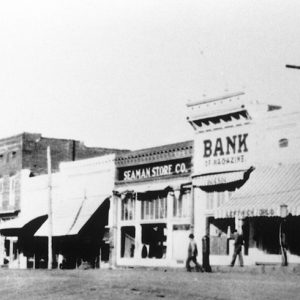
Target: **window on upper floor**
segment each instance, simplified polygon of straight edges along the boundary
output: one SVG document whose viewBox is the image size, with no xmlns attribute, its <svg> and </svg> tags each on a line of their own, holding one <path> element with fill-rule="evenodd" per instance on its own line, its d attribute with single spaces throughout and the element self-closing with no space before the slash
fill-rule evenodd
<svg viewBox="0 0 300 300">
<path fill-rule="evenodd" d="M 190 209 L 191 199 L 191 195 L 189 190 L 182 192 L 179 196 L 179 197 L 174 196 L 174 207 L 173 211 L 174 217 L 182 218 L 191 216 L 190 215 Z"/>
<path fill-rule="evenodd" d="M 11 158 L 14 159 L 15 159 L 17 155 L 17 151 L 12 151 L 11 154 Z"/>
<path fill-rule="evenodd" d="M 133 194 L 131 193 L 129 193 L 125 195 L 124 199 L 122 199 L 121 204 L 121 220 L 125 221 L 128 220 L 132 220 L 134 219 L 135 207 L 135 198 Z"/>
<path fill-rule="evenodd" d="M 3 200 L 4 186 L 4 179 L 2 178 L 0 178 L 0 207 L 2 204 Z"/>
<path fill-rule="evenodd" d="M 214 205 L 214 192 L 209 192 L 207 193 L 206 194 L 206 209 L 210 210 L 213 209 Z"/>
<path fill-rule="evenodd" d="M 142 200 L 141 205 L 141 217 L 143 220 L 156 219 L 163 219 L 167 217 L 167 197 L 157 197 L 152 199 Z"/>
<path fill-rule="evenodd" d="M 14 206 L 15 205 L 16 191 L 16 176 L 14 175 L 12 176 L 10 176 L 9 181 L 9 204 L 10 206 Z"/>
<path fill-rule="evenodd" d="M 283 138 L 279 140 L 279 147 L 282 148 L 288 147 L 288 139 L 287 138 Z"/>
<path fill-rule="evenodd" d="M 215 209 L 223 205 L 228 197 L 228 192 L 226 191 L 222 192 L 212 192 L 206 193 L 206 209 L 211 210 Z"/>
</svg>

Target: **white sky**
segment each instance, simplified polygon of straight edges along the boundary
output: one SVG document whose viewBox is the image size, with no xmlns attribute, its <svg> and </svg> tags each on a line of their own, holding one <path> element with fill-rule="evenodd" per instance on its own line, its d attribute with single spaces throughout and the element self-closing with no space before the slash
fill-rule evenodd
<svg viewBox="0 0 300 300">
<path fill-rule="evenodd" d="M 181 0 L 122 0 L 118 1 L 82 0 L 65 0 L 10 1 L 0 0 L 0 99 L 1 103 L 0 138 L 23 132 L 41 132 L 43 136 L 80 139 L 89 145 L 135 149 L 192 139 L 193 131 L 186 121 L 185 103 L 202 99 L 204 94 L 208 96 L 222 95 L 226 92 L 246 91 L 248 98 L 296 109 L 300 106 L 300 70 L 284 68 L 286 64 L 300 65 L 300 1 L 232 0 Z"/>
</svg>

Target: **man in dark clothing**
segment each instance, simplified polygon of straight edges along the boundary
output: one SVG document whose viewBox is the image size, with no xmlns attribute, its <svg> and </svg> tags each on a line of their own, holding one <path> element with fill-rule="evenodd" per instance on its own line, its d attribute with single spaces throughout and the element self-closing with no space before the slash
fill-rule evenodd
<svg viewBox="0 0 300 300">
<path fill-rule="evenodd" d="M 201 265 L 197 262 L 197 258 L 196 258 L 198 254 L 198 251 L 196 242 L 194 240 L 194 235 L 192 234 L 189 235 L 190 240 L 188 248 L 188 257 L 186 261 L 186 268 L 189 273 L 191 270 L 190 262 L 192 261 L 195 265 L 196 267 L 196 271 L 198 272 L 202 271 L 202 269 Z"/>
<path fill-rule="evenodd" d="M 241 267 L 243 267 L 243 259 L 242 252 L 243 238 L 242 234 L 239 234 L 236 229 L 233 234 L 234 240 L 234 252 L 230 266 L 232 267 L 234 266 L 237 255 L 239 256 L 239 262 Z"/>
</svg>

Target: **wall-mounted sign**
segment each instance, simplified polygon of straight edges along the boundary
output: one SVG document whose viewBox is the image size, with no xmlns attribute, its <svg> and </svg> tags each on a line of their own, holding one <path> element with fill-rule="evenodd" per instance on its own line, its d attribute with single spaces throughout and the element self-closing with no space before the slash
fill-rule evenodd
<svg viewBox="0 0 300 300">
<path fill-rule="evenodd" d="M 257 210 L 251 209 L 242 209 L 227 211 L 225 217 L 228 218 L 233 218 L 236 216 L 244 218 L 245 217 L 270 217 L 275 216 L 275 211 L 271 208 L 268 208 L 264 209 L 255 209 Z"/>
<path fill-rule="evenodd" d="M 187 175 L 191 173 L 191 157 L 187 158 L 180 159 L 167 161 L 141 165 L 125 167 L 118 168 L 117 180 L 122 181 L 135 181 L 149 179 L 157 177 L 171 176 L 180 175 Z"/>
<path fill-rule="evenodd" d="M 232 164 L 239 163 L 244 161 L 244 153 L 248 153 L 248 148 L 247 143 L 248 133 L 244 133 L 236 135 L 229 136 L 225 136 L 203 140 L 203 157 L 206 166 L 213 165 L 219 165 Z"/>
<path fill-rule="evenodd" d="M 239 171 L 235 172 L 223 172 L 225 173 L 207 175 L 196 177 L 193 181 L 194 185 L 201 186 L 209 186 L 220 185 L 229 183 L 242 180 L 244 179 L 244 171 Z"/>
<path fill-rule="evenodd" d="M 249 127 L 245 128 L 239 127 L 231 128 L 220 130 L 199 134 L 195 142 L 195 174 L 199 174 L 223 172 L 246 169 L 251 165 L 250 160 L 250 155 L 253 150 L 253 141 L 252 134 Z"/>
</svg>

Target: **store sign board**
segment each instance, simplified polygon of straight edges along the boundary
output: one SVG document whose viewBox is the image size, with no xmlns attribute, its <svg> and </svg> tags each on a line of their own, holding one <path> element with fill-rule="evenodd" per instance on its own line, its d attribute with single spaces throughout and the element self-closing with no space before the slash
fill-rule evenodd
<svg viewBox="0 0 300 300">
<path fill-rule="evenodd" d="M 135 181 L 149 179 L 159 177 L 171 176 L 182 175 L 187 175 L 191 173 L 191 157 L 181 159 L 166 161 L 140 165 L 135 166 L 123 167 L 118 168 L 117 180 L 121 181 Z"/>
<path fill-rule="evenodd" d="M 198 135 L 196 143 L 195 156 L 195 168 L 196 174 L 232 171 L 247 168 L 250 164 L 250 156 L 253 146 L 252 148 L 251 140 L 252 136 L 250 131 L 242 128 L 238 131 L 236 130 L 219 130 L 215 132 L 203 133 Z"/>
<path fill-rule="evenodd" d="M 240 217 L 244 218 L 245 217 L 270 217 L 275 216 L 275 212 L 274 209 L 270 208 L 266 208 L 264 209 L 245 209 L 231 210 L 226 212 L 226 218 L 233 218 L 237 216 Z"/>
<path fill-rule="evenodd" d="M 225 184 L 230 183 L 236 181 L 243 180 L 244 178 L 244 171 L 240 171 L 238 172 L 220 173 L 220 174 L 201 176 L 199 177 L 194 179 L 194 184 L 200 186 L 211 186 Z"/>
</svg>

